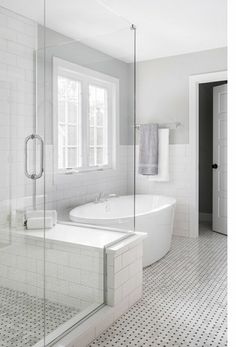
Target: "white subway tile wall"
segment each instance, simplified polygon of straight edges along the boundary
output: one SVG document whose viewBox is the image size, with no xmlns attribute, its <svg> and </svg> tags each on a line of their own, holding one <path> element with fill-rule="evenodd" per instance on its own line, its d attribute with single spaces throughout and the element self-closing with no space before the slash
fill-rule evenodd
<svg viewBox="0 0 236 347">
<path fill-rule="evenodd" d="M 137 297 L 133 294 L 137 292 L 141 293 L 142 291 L 143 247 L 142 239 L 145 237 L 141 234 L 120 242 L 107 250 L 107 301 L 108 305 L 115 306 L 127 300 L 132 300 L 133 297 Z"/>
<path fill-rule="evenodd" d="M 136 173 L 136 194 L 154 194 L 172 196 L 177 200 L 174 225 L 174 234 L 181 236 L 190 236 L 189 231 L 189 207 L 191 199 L 190 174 L 189 168 L 190 164 L 189 144 L 175 144 L 169 146 L 170 179 L 170 182 L 152 182 L 146 177 Z M 133 150 L 130 146 L 128 157 L 128 162 L 133 158 Z M 133 171 L 128 168 L 129 174 L 129 182 L 134 182 L 133 181 Z M 139 146 L 136 147 L 136 164 L 138 167 Z M 128 187 L 132 186 L 128 183 Z"/>
<path fill-rule="evenodd" d="M 24 140 L 27 135 L 32 133 L 34 129 L 35 101 L 35 74 L 34 57 L 37 46 L 37 25 L 33 22 L 23 17 L 17 15 L 1 7 L 0 8 L 0 105 L 0 155 L 1 159 L 0 182 L 0 225 L 8 224 L 11 211 L 32 205 L 32 199 L 28 200 L 23 197 L 28 196 L 32 196 L 33 188 L 32 181 L 26 179 L 24 175 Z M 0 238 L 6 236 L 1 232 Z"/>
<path fill-rule="evenodd" d="M 44 255 L 45 257 L 45 275 L 46 297 L 48 300 L 71 306 L 77 309 L 81 310 L 95 304 L 101 304 L 103 301 L 104 270 L 103 249 L 71 244 L 64 245 L 62 242 L 46 241 L 46 249 L 44 254 L 43 244 L 42 240 L 36 240 L 24 235 L 13 234 L 11 244 L 7 247 L 2 248 L 0 254 L 0 286 L 24 292 L 31 295 L 43 298 L 44 294 Z"/>
<path fill-rule="evenodd" d="M 26 293 L 31 296 L 44 297 L 44 270 L 45 273 L 46 299 L 72 307 L 76 309 L 83 310 L 95 304 L 102 304 L 104 299 L 104 252 L 103 248 L 96 248 L 72 244 L 64 244 L 58 241 L 46 241 L 45 255 L 44 253 L 42 240 L 37 240 L 26 235 L 18 234 L 13 234 L 11 244 L 7 247 L 1 249 L 0 256 L 0 286 L 5 287 Z M 137 236 L 136 238 L 132 236 L 125 241 L 118 243 L 119 249 L 113 246 L 112 252 L 108 250 L 107 259 L 107 301 L 108 305 L 115 306 L 128 299 L 130 305 L 138 293 L 141 295 L 142 289 L 142 259 L 143 253 L 142 236 Z M 45 271 L 44 268 L 44 256 L 45 258 Z"/>
<path fill-rule="evenodd" d="M 133 305 L 142 297 L 143 278 L 142 273 L 142 247 L 144 235 L 137 234 L 106 249 L 107 255 L 107 267 L 108 265 L 107 280 L 108 284 L 107 289 L 107 296 L 108 306 L 106 306 L 89 318 L 81 325 L 75 329 L 56 344 L 55 347 L 85 347 L 96 337 L 103 332 L 106 328 L 110 326 Z M 108 283 L 117 283 L 120 285 L 115 289 L 110 287 Z M 129 273 L 129 277 L 127 279 L 127 273 Z"/>
<path fill-rule="evenodd" d="M 57 209 L 60 219 L 68 219 L 69 210 L 76 206 L 89 202 L 94 201 L 100 192 L 107 194 L 114 193 L 120 195 L 126 195 L 128 191 L 128 167 L 132 165 L 128 163 L 128 146 L 122 145 L 118 146 L 116 168 L 102 171 L 94 171 L 85 173 L 67 174 L 59 174 L 54 172 L 53 161 L 53 146 L 49 145 L 46 145 L 46 200 L 47 208 Z M 39 196 L 43 194 L 43 180 L 37 182 L 37 193 Z M 40 200 L 39 200 L 38 208 L 43 207 L 40 204 Z M 130 184 L 134 185 L 131 178 Z"/>
</svg>

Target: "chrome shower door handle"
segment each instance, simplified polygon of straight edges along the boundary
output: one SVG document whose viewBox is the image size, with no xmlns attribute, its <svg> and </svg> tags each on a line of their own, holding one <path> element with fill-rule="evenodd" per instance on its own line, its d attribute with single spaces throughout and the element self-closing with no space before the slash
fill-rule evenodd
<svg viewBox="0 0 236 347">
<path fill-rule="evenodd" d="M 44 155 L 43 140 L 39 135 L 35 134 L 31 134 L 25 138 L 25 176 L 33 180 L 36 180 L 42 177 L 44 171 L 43 167 L 44 161 Z M 38 139 L 40 143 L 40 169 L 38 173 L 30 173 L 28 170 L 28 146 L 29 140 L 36 140 L 34 139 Z"/>
</svg>

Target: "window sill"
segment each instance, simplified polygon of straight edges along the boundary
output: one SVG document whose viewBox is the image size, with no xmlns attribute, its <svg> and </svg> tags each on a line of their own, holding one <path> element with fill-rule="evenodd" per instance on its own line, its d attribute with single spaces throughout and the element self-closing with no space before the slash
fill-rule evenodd
<svg viewBox="0 0 236 347">
<path fill-rule="evenodd" d="M 64 175 L 74 175 L 87 173 L 98 172 L 102 172 L 114 170 L 116 169 L 112 167 L 100 167 L 102 168 L 80 169 L 76 169 L 60 170 L 57 171 L 57 174 Z"/>
</svg>

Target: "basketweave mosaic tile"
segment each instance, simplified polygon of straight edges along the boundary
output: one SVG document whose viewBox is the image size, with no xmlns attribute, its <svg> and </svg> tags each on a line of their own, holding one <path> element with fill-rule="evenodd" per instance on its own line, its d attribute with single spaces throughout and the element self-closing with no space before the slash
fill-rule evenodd
<svg viewBox="0 0 236 347">
<path fill-rule="evenodd" d="M 77 314 L 79 310 L 46 300 L 44 305 L 44 300 L 27 294 L 25 293 L 10 289 L 1 287 L 0 290 L 0 347 L 32 347 L 33 345 L 44 337 L 44 327 L 47 334 L 53 331 L 62 324 Z M 45 325 L 44 322 L 44 315 L 45 317 Z"/>
<path fill-rule="evenodd" d="M 90 347 L 196 347 L 222 347 L 227 346 L 227 303 L 226 299 L 227 283 L 227 237 L 216 233 L 204 228 L 198 239 L 192 239 L 181 237 L 174 237 L 171 251 L 162 259 L 144 270 L 144 290 L 142 299 L 95 340 L 91 343 Z"/>
</svg>

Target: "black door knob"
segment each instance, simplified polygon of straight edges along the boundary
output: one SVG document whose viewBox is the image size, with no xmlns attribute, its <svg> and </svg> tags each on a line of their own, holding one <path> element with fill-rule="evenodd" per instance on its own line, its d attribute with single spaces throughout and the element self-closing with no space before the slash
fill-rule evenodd
<svg viewBox="0 0 236 347">
<path fill-rule="evenodd" d="M 219 168 L 218 167 L 218 165 L 216 164 L 212 164 L 212 168 L 215 169 Z"/>
</svg>

